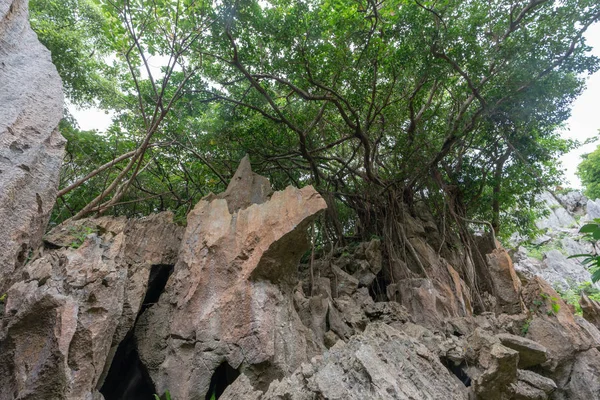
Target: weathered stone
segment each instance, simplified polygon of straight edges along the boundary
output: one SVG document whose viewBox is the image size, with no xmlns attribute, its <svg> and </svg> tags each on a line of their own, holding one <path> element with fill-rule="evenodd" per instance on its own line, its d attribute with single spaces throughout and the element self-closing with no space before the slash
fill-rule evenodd
<svg viewBox="0 0 600 400">
<path fill-rule="evenodd" d="M 568 228 L 576 225 L 576 221 L 557 199 L 549 192 L 545 192 L 538 196 L 537 200 L 545 205 L 548 212 L 548 216 L 536 221 L 536 224 L 539 229 L 545 229 L 549 228 L 551 229 Z"/>
<path fill-rule="evenodd" d="M 555 370 L 559 364 L 563 364 L 573 359 L 578 352 L 587 350 L 591 348 L 600 346 L 595 337 L 577 323 L 574 318 L 573 314 L 558 294 L 549 284 L 539 277 L 535 277 L 524 287 L 523 292 L 524 301 L 528 308 L 534 311 L 528 328 L 526 337 L 545 347 L 547 351 L 548 362 L 544 365 L 551 371 Z"/>
<path fill-rule="evenodd" d="M 517 372 L 518 354 L 515 350 L 510 349 L 498 343 L 494 343 L 489 351 L 480 355 L 479 363 L 486 369 L 479 376 L 475 376 L 473 380 L 473 384 L 475 392 L 480 398 L 492 400 L 499 399 L 510 399 L 512 395 L 510 388 L 511 384 L 516 381 Z"/>
<path fill-rule="evenodd" d="M 87 219 L 83 225 L 96 226 L 96 231 L 83 236 L 84 242 L 71 243 L 71 247 L 48 250 L 42 256 L 23 267 L 23 280 L 16 283 L 8 290 L 5 308 L 6 313 L 0 331 L 0 399 L 30 398 L 79 400 L 101 398 L 99 391 L 118 345 L 132 327 L 145 295 L 152 263 L 163 264 L 173 261 L 174 249 L 179 247 L 181 229 L 172 223 L 169 213 L 142 220 L 101 218 L 92 223 Z"/>
<path fill-rule="evenodd" d="M 566 193 L 559 193 L 557 196 L 560 200 L 561 203 L 570 213 L 578 215 L 584 215 L 587 199 L 581 192 L 577 191 L 570 191 Z"/>
<path fill-rule="evenodd" d="M 335 265 L 331 265 L 331 271 L 332 275 L 330 280 L 331 282 L 331 290 L 334 297 L 338 297 L 344 295 L 350 296 L 355 293 L 358 287 L 359 282 L 354 276 L 350 275 Z"/>
<path fill-rule="evenodd" d="M 551 379 L 540 375 L 532 371 L 519 369 L 518 372 L 517 377 L 519 381 L 524 382 L 531 386 L 540 390 L 547 395 L 551 393 L 557 389 L 556 383 Z"/>
<path fill-rule="evenodd" d="M 591 221 L 595 219 L 600 218 L 600 199 L 596 199 L 595 201 L 590 199 L 588 199 L 586 208 L 587 212 L 587 213 L 584 219 L 587 221 Z"/>
<path fill-rule="evenodd" d="M 50 52 L 40 44 L 28 21 L 28 0 L 0 0 L 0 175 L 0 220 L 2 224 L 0 231 L 0 293 L 4 293 L 15 277 L 15 270 L 23 265 L 39 246 L 55 200 L 65 142 L 57 128 L 63 113 L 63 97 L 61 81 L 50 57 Z"/>
<path fill-rule="evenodd" d="M 487 263 L 489 267 L 489 272 L 493 287 L 492 289 L 496 299 L 497 313 L 517 314 L 523 311 L 520 295 L 521 289 L 521 284 L 514 269 L 512 261 L 507 251 L 501 248 L 497 248 L 490 253 L 486 255 Z"/>
<path fill-rule="evenodd" d="M 387 290 L 388 298 L 403 305 L 414 318 L 416 322 L 421 323 L 429 327 L 438 327 L 442 326 L 445 319 L 455 317 L 464 316 L 470 313 L 464 302 L 465 297 L 462 293 L 463 286 L 454 286 L 454 290 L 448 286 L 433 282 L 428 279 L 417 278 L 413 279 L 404 279 L 394 284 L 388 285 Z M 462 298 L 458 298 L 457 294 Z"/>
<path fill-rule="evenodd" d="M 595 326 L 600 329 L 600 302 L 591 299 L 584 293 L 582 293 L 579 302 L 581 306 L 583 317 L 584 318 Z"/>
<path fill-rule="evenodd" d="M 293 294 L 297 281 L 296 270 L 301 256 L 309 247 L 305 232 L 319 211 L 326 208 L 325 202 L 311 186 L 300 189 L 290 187 L 269 197 L 265 195 L 265 184 L 251 186 L 261 193 L 239 192 L 233 202 L 214 196 L 200 201 L 189 215 L 187 227 L 174 271 L 158 303 L 151 307 L 140 317 L 135 333 L 140 356 L 159 392 L 169 390 L 174 398 L 179 400 L 203 398 L 208 390 L 213 373 L 224 362 L 246 374 L 257 387 L 266 387 L 270 381 L 289 373 L 322 349 L 311 331 L 303 325 L 294 307 Z M 234 192 L 234 181 L 230 185 L 229 194 Z M 239 191 L 249 190 L 244 183 Z"/>
<path fill-rule="evenodd" d="M 600 353 L 595 347 L 584 352 L 577 354 L 570 370 L 570 373 L 566 379 L 566 385 L 557 391 L 553 398 L 557 400 L 579 400 L 600 399 Z"/>
<path fill-rule="evenodd" d="M 232 214 L 253 204 L 261 204 L 268 200 L 273 193 L 270 183 L 268 179 L 257 174 L 252 171 L 250 161 L 247 154 L 241 161 L 234 175 L 225 192 L 217 195 L 211 194 L 203 200 L 210 201 L 214 199 L 222 199 L 226 200 L 230 214 Z"/>
<path fill-rule="evenodd" d="M 517 351 L 519 354 L 519 368 L 527 368 L 544 363 L 547 359 L 546 350 L 543 346 L 529 339 L 514 335 L 508 334 L 499 334 L 498 337 L 503 345 Z"/>
<path fill-rule="evenodd" d="M 371 398 L 378 399 L 418 399 L 426 400 L 449 399 L 468 399 L 468 389 L 442 365 L 436 356 L 416 341 L 386 325 L 375 323 L 368 326 L 364 333 L 353 337 L 348 343 L 339 342 L 321 357 L 313 359 L 310 365 L 303 366 L 290 376 L 272 383 L 262 399 L 282 399 L 299 400 L 319 398 L 359 400 Z"/>
</svg>

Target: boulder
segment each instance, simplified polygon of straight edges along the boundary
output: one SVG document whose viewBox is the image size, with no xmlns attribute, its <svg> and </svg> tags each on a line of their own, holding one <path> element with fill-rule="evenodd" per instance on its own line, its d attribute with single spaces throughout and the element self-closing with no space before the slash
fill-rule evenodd
<svg viewBox="0 0 600 400">
<path fill-rule="evenodd" d="M 550 379 L 528 370 L 517 370 L 517 377 L 518 381 L 514 387 L 514 395 L 513 400 L 545 400 L 549 399 L 549 395 L 553 393 L 557 388 L 556 383 Z"/>
<path fill-rule="evenodd" d="M 297 269 L 300 258 L 309 247 L 306 231 L 318 213 L 326 208 L 325 200 L 310 186 L 300 189 L 290 187 L 271 195 L 264 180 L 257 178 L 249 169 L 250 164 L 243 160 L 224 196 L 211 195 L 200 201 L 188 216 L 188 222 L 173 274 L 158 302 L 143 313 L 136 325 L 135 336 L 140 357 L 159 393 L 169 390 L 173 398 L 180 400 L 204 398 L 209 389 L 212 377 L 222 366 L 245 373 L 257 388 L 266 388 L 271 381 L 293 372 L 302 363 L 324 349 L 310 329 L 304 326 L 294 306 L 294 289 L 297 285 Z M 323 303 L 314 304 L 322 309 Z"/>
<path fill-rule="evenodd" d="M 591 221 L 595 219 L 600 218 L 600 199 L 596 199 L 595 201 L 591 199 L 588 199 L 586 207 L 587 213 L 584 219 L 587 221 Z"/>
<path fill-rule="evenodd" d="M 523 369 L 542 364 L 547 360 L 547 353 L 545 348 L 539 344 L 526 338 L 510 334 L 503 333 L 497 335 L 503 345 L 517 351 L 519 354 L 519 361 L 518 366 Z"/>
<path fill-rule="evenodd" d="M 58 124 L 63 115 L 63 97 L 61 80 L 51 60 L 50 53 L 39 41 L 29 25 L 27 0 L 0 0 L 0 176 L 0 218 L 2 225 L 0 232 L 0 293 L 4 293 L 15 277 L 15 271 L 23 265 L 40 245 L 45 228 L 55 201 L 65 141 L 58 131 Z"/>
<path fill-rule="evenodd" d="M 496 248 L 490 253 L 486 255 L 487 263 L 492 284 L 492 293 L 494 293 L 496 302 L 496 312 L 500 313 L 515 314 L 521 313 L 523 310 L 521 299 L 521 283 L 517 276 L 510 256 L 506 250 L 502 248 Z"/>
</svg>

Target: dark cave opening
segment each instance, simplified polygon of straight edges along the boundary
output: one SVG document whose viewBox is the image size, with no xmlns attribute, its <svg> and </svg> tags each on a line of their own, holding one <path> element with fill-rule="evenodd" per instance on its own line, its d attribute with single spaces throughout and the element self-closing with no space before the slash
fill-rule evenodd
<svg viewBox="0 0 600 400">
<path fill-rule="evenodd" d="M 445 357 L 440 357 L 441 363 L 454 375 L 467 387 L 471 387 L 471 379 L 464 369 L 464 362 L 457 365 L 454 361 Z"/>
<path fill-rule="evenodd" d="M 146 368 L 141 361 L 137 349 L 133 327 L 117 348 L 106 377 L 100 391 L 106 400 L 148 400 L 153 398 L 156 390 Z M 173 270 L 173 265 L 153 265 L 149 276 L 147 289 L 138 317 L 148 308 L 157 302 L 166 285 Z"/>
<path fill-rule="evenodd" d="M 206 395 L 206 400 L 211 400 L 218 399 L 229 385 L 234 382 L 236 378 L 240 375 L 239 371 L 232 367 L 225 361 L 216 369 L 211 378 L 209 389 Z"/>
</svg>

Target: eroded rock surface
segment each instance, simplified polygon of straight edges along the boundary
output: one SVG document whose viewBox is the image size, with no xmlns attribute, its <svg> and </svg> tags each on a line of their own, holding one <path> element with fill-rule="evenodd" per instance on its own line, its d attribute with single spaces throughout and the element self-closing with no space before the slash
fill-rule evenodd
<svg viewBox="0 0 600 400">
<path fill-rule="evenodd" d="M 172 264 L 181 240 L 182 229 L 174 224 L 170 212 L 138 220 L 127 220 L 123 218 L 111 218 L 89 219 L 58 227 L 47 236 L 56 249 L 48 250 L 39 258 L 27 264 L 23 270 L 22 279 L 8 289 L 0 335 L 0 399 L 63 399 L 76 400 L 101 398 L 99 392 L 118 345 L 132 328 L 145 296 L 152 266 Z"/>
<path fill-rule="evenodd" d="M 246 398 L 305 400 L 317 398 L 338 399 L 421 399 L 425 400 L 446 399 L 456 400 L 469 398 L 467 388 L 441 364 L 438 358 L 423 345 L 401 332 L 381 323 L 369 324 L 364 333 L 355 336 L 346 343 L 340 342 L 321 357 L 317 357 L 309 363 L 304 364 L 288 377 L 272 383 L 264 394 L 251 391 L 248 380 L 241 380 L 229 387 L 222 398 L 226 400 L 239 399 L 239 393 L 253 393 Z"/>
<path fill-rule="evenodd" d="M 173 274 L 159 302 L 143 314 L 136 328 L 136 337 L 141 358 L 160 393 L 169 390 L 174 399 L 203 399 L 209 389 L 212 376 L 219 367 L 225 364 L 250 376 L 255 386 L 265 387 L 273 380 L 293 372 L 299 365 L 322 351 L 310 330 L 303 325 L 293 304 L 293 290 L 297 282 L 296 271 L 301 256 L 309 247 L 305 232 L 318 212 L 326 208 L 325 202 L 311 186 L 300 189 L 290 187 L 271 196 L 265 182 L 250 171 L 248 162 L 242 162 L 225 195 L 209 197 L 200 201 L 188 217 L 188 223 Z"/>
<path fill-rule="evenodd" d="M 65 142 L 57 128 L 63 113 L 63 97 L 61 80 L 51 60 L 49 51 L 41 45 L 29 25 L 27 0 L 0 0 L 0 220 L 2 224 L 0 231 L 0 293 L 4 293 L 14 276 L 14 271 L 27 261 L 32 251 L 39 246 L 51 211 L 54 205 Z"/>
</svg>

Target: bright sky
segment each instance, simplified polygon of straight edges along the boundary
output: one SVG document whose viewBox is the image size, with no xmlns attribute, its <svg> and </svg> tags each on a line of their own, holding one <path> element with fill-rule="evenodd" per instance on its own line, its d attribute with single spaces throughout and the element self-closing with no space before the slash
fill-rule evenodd
<svg viewBox="0 0 600 400">
<path fill-rule="evenodd" d="M 587 78 L 587 87 L 580 97 L 574 102 L 571 116 L 567 122 L 564 137 L 578 140 L 582 142 L 591 137 L 599 137 L 600 123 L 600 71 Z M 111 123 L 111 116 L 98 109 L 90 109 L 80 110 L 70 107 L 73 114 L 79 123 L 81 129 L 86 130 L 95 129 L 103 133 Z M 577 167 L 581 160 L 581 155 L 593 151 L 600 142 L 596 142 L 575 150 L 563 156 L 561 161 L 566 172 L 564 185 L 567 187 L 580 188 L 581 184 L 579 179 L 575 174 Z M 587 43 L 593 48 L 592 54 L 600 57 L 600 24 L 596 24 L 590 28 L 586 34 Z M 156 69 L 160 63 L 158 59 L 156 65 L 151 64 Z M 141 72 L 145 75 L 145 71 Z"/>
<path fill-rule="evenodd" d="M 587 79 L 587 87 L 580 97 L 574 102 L 571 116 L 567 122 L 567 130 L 563 135 L 564 137 L 576 139 L 582 142 L 586 139 L 594 136 L 599 137 L 600 123 L 600 70 Z M 600 142 L 581 147 L 563 156 L 561 160 L 566 171 L 566 179 L 565 186 L 576 188 L 580 188 L 581 184 L 579 179 L 575 174 L 577 166 L 581 160 L 580 155 L 593 151 Z M 588 44 L 593 47 L 593 54 L 600 57 L 600 24 L 598 23 L 589 29 L 585 36 Z"/>
</svg>

